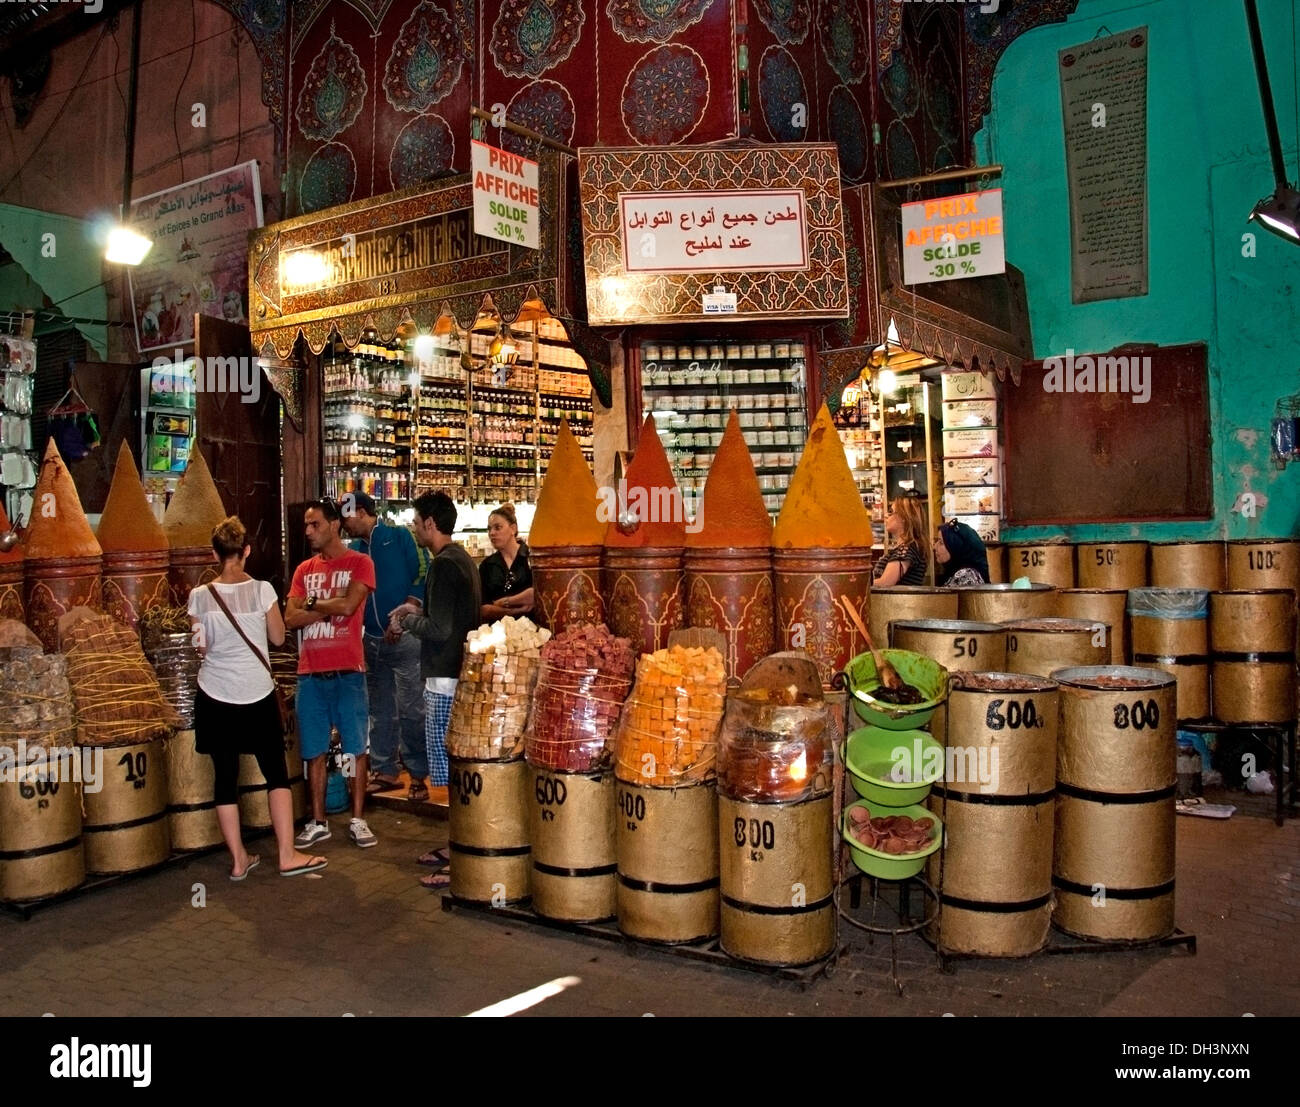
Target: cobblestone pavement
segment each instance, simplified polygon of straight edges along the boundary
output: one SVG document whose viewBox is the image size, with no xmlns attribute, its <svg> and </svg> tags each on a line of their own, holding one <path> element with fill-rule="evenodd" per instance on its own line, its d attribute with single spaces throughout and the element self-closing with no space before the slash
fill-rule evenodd
<svg viewBox="0 0 1300 1107">
<path fill-rule="evenodd" d="M 318 847 L 331 861 L 322 876 L 281 880 L 270 857 L 243 883 L 229 883 L 226 857 L 216 854 L 40 910 L 28 921 L 0 915 L 0 1015 L 126 1016 L 139 1015 L 456 1015 L 470 1012 L 556 978 L 576 976 L 581 982 L 532 1009 L 531 1014 L 556 1015 L 1012 1014 L 1055 1015 L 1293 1015 L 1299 1012 L 1300 820 L 1278 829 L 1270 820 L 1240 816 L 1226 822 L 1182 817 L 1178 819 L 1177 925 L 1198 937 L 1198 955 L 1168 949 L 1009 961 L 966 961 L 944 974 L 918 936 L 899 941 L 900 997 L 890 980 L 889 941 L 845 927 L 836 973 L 807 987 L 757 974 L 691 962 L 658 951 L 632 953 L 616 944 L 440 909 L 439 897 L 419 887 L 415 854 L 446 837 L 446 823 L 378 809 L 370 820 L 381 844 L 364 852 L 345 840 L 346 819 L 334 818 L 334 838 Z M 206 907 L 192 906 L 196 883 L 206 887 Z"/>
</svg>

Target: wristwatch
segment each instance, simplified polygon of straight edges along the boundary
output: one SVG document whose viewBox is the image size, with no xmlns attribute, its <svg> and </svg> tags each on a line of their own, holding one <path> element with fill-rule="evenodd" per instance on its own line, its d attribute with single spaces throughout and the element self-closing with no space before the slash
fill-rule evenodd
<svg viewBox="0 0 1300 1107">
<path fill-rule="evenodd" d="M 305 610 L 312 611 L 316 605 L 317 599 L 316 595 L 314 594 L 309 595 L 304 605 Z"/>
</svg>

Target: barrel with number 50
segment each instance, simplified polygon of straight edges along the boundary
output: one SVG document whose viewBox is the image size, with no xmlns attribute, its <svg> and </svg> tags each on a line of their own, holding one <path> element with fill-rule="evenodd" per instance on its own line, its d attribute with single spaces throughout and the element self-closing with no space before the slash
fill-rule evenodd
<svg viewBox="0 0 1300 1107">
<path fill-rule="evenodd" d="M 1174 930 L 1176 747 L 1176 679 L 1163 671 L 1132 667 L 1097 666 L 1058 670 L 1051 675 L 1060 684 L 1060 720 L 1053 883 L 1056 891 L 1055 926 L 1069 934 L 1092 939 L 1140 941 L 1165 937 Z"/>
<path fill-rule="evenodd" d="M 102 786 L 98 791 L 84 790 L 85 823 L 83 828 L 86 866 L 89 873 L 110 874 L 137 871 L 160 863 L 168 857 L 171 851 L 167 812 L 166 758 L 162 741 L 149 741 L 125 746 L 103 748 Z"/>
<path fill-rule="evenodd" d="M 1007 629 L 998 624 L 967 620 L 920 619 L 890 622 L 890 646 L 911 651 L 936 661 L 950 671 L 1003 671 L 1006 661 Z M 942 741 L 947 729 L 947 705 L 939 705 L 929 724 L 930 733 Z"/>
<path fill-rule="evenodd" d="M 450 762 L 449 814 L 450 894 L 457 899 L 501 907 L 528 900 L 531 888 L 531 850 L 529 836 L 531 769 L 522 758 L 510 761 L 483 761 L 452 758 Z"/>
</svg>

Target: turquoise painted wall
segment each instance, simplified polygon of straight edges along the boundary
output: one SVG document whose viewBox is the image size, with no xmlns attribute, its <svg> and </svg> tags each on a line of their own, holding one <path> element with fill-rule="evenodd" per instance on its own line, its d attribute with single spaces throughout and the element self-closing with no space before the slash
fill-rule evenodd
<svg viewBox="0 0 1300 1107">
<path fill-rule="evenodd" d="M 1273 537 L 1300 534 L 1300 462 L 1277 471 L 1269 458 L 1269 427 L 1277 398 L 1300 392 L 1300 248 L 1244 221 L 1255 203 L 1274 188 L 1256 79 L 1241 0 L 1148 0 L 1145 4 L 1083 0 L 1069 21 L 1039 28 L 1016 39 L 1001 60 L 993 83 L 991 111 L 975 141 L 980 164 L 1003 163 L 1007 258 L 1026 275 L 1036 358 L 1107 350 L 1126 342 L 1208 343 L 1215 515 L 1213 522 L 1005 529 L 1004 540 L 1036 539 L 1062 533 L 1075 540 Z M 1060 49 L 1144 25 L 1149 27 L 1148 118 L 1149 295 L 1074 306 L 1070 291 L 1069 217 L 1057 58 Z M 1259 0 L 1261 23 L 1289 179 L 1297 181 L 1297 40 L 1300 0 Z M 1243 517 L 1239 496 L 1248 491 L 1256 495 L 1257 517 Z M 1255 257 L 1243 257 L 1243 235 L 1254 232 Z"/>
</svg>

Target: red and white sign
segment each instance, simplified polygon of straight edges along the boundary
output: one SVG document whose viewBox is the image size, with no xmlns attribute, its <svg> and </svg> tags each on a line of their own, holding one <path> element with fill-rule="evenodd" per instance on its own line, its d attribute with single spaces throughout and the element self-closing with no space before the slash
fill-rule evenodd
<svg viewBox="0 0 1300 1107">
<path fill-rule="evenodd" d="M 799 270 L 808 268 L 805 203 L 802 189 L 783 190 L 664 192 L 619 193 L 624 271 L 630 273 L 654 273 Z"/>
<path fill-rule="evenodd" d="M 1001 188 L 975 193 L 966 193 L 930 200 L 906 203 L 901 206 L 903 241 L 903 280 L 906 285 L 1005 273 L 1005 253 Z"/>
<path fill-rule="evenodd" d="M 535 249 L 539 247 L 539 174 L 537 162 L 475 140 L 471 144 L 471 169 L 473 177 L 474 229 L 476 234 Z"/>
</svg>

